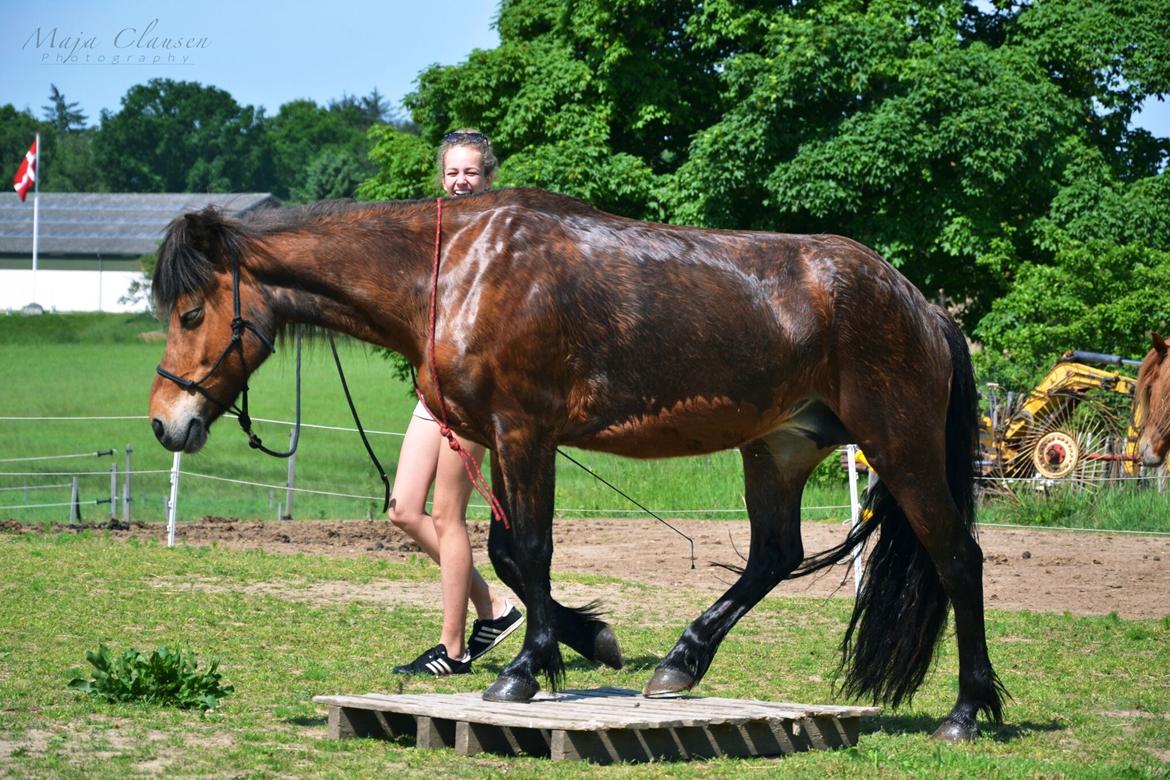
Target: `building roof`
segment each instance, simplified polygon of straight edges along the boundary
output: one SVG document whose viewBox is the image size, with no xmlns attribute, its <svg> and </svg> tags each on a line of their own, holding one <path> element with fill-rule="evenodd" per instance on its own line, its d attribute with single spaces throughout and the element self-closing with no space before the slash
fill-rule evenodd
<svg viewBox="0 0 1170 780">
<path fill-rule="evenodd" d="M 53 193 L 40 193 L 38 254 L 77 256 L 141 256 L 155 251 L 169 222 L 182 213 L 213 205 L 227 212 L 237 214 L 280 205 L 280 201 L 269 193 Z M 0 198 L 0 255 L 31 255 L 34 212 L 32 198 L 23 203 L 14 195 Z"/>
</svg>

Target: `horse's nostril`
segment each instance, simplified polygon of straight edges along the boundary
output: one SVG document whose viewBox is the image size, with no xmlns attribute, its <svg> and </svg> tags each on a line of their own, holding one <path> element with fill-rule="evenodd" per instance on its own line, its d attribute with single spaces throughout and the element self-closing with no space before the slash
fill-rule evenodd
<svg viewBox="0 0 1170 780">
<path fill-rule="evenodd" d="M 152 429 L 157 439 L 161 441 L 163 438 L 165 430 L 163 423 L 155 417 L 151 422 Z"/>
</svg>

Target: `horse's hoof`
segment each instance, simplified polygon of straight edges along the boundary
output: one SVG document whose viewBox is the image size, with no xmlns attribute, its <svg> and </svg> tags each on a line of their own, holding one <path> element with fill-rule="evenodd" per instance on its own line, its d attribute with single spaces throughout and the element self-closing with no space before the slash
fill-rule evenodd
<svg viewBox="0 0 1170 780">
<path fill-rule="evenodd" d="M 979 734 L 978 729 L 974 725 L 966 726 L 951 720 L 946 719 L 933 734 L 931 738 L 949 742 L 970 742 L 975 740 Z"/>
<path fill-rule="evenodd" d="M 487 701 L 500 702 L 528 702 L 539 690 L 541 686 L 533 679 L 526 680 L 521 678 L 501 674 L 497 679 L 483 694 L 482 698 Z"/>
<path fill-rule="evenodd" d="M 623 665 L 622 653 L 616 636 L 607 624 L 603 629 L 597 633 L 594 639 L 594 648 L 593 659 L 614 669 L 621 669 Z"/>
<path fill-rule="evenodd" d="M 659 667 L 643 689 L 643 696 L 649 698 L 668 698 L 681 695 L 692 688 L 696 681 L 687 673 L 676 669 Z"/>
</svg>

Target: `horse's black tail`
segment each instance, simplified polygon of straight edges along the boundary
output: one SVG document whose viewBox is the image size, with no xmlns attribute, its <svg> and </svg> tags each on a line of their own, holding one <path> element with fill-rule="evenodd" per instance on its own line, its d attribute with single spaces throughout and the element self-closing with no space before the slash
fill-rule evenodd
<svg viewBox="0 0 1170 780">
<path fill-rule="evenodd" d="M 932 560 L 916 537 L 903 511 L 881 480 L 868 491 L 863 512 L 864 521 L 841 544 L 805 561 L 793 576 L 809 574 L 840 562 L 878 529 L 877 541 L 867 562 L 849 626 L 842 643 L 841 691 L 848 696 L 870 698 L 896 707 L 904 701 L 909 702 L 931 667 L 934 651 L 945 626 L 949 600 Z M 946 473 L 950 492 L 968 530 L 974 522 L 974 455 L 978 432 L 977 397 L 968 348 L 957 325 L 944 312 L 939 311 L 951 355 L 952 379 L 946 421 Z"/>
<path fill-rule="evenodd" d="M 842 543 L 806 560 L 790 577 L 804 576 L 840 563 L 877 531 L 877 541 L 865 565 L 861 583 L 847 631 L 841 645 L 841 693 L 852 698 L 869 698 L 895 706 L 910 700 L 930 669 L 935 647 L 944 629 L 949 601 L 931 559 L 914 534 L 904 514 L 884 483 L 879 481 L 868 490 L 862 511 L 863 520 Z"/>
</svg>

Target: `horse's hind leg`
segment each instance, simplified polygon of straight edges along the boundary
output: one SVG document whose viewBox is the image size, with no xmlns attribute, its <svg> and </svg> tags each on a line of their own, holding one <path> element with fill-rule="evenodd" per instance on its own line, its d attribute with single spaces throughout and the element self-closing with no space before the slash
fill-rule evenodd
<svg viewBox="0 0 1170 780">
<path fill-rule="evenodd" d="M 619 643 L 610 626 L 599 618 L 597 612 L 589 606 L 578 608 L 565 607 L 554 599 L 552 603 L 554 613 L 557 639 L 590 661 L 621 669 L 623 661 Z M 516 558 L 513 531 L 497 521 L 492 521 L 489 533 L 489 556 L 497 575 L 522 601 L 527 601 L 523 580 Z M 508 506 L 504 479 L 498 465 L 498 459 L 493 456 L 491 460 L 493 490 L 503 506 Z"/>
<path fill-rule="evenodd" d="M 952 741 L 965 741 L 977 737 L 976 715 L 981 710 L 998 723 L 1001 719 L 1003 689 L 991 665 L 986 640 L 982 581 L 982 551 L 947 490 L 940 474 L 926 486 L 920 479 L 911 485 L 891 484 L 891 490 L 897 498 L 918 540 L 928 553 L 953 608 L 959 659 L 959 692 L 954 706 L 934 734 L 936 738 Z"/>
<path fill-rule="evenodd" d="M 799 433 L 777 432 L 763 439 L 756 440 L 741 448 L 745 472 L 745 495 L 750 522 L 751 538 L 747 563 L 739 579 L 707 610 L 688 626 L 676 644 L 659 665 L 642 692 L 648 697 L 676 695 L 693 687 L 705 674 L 722 640 L 739 619 L 792 571 L 802 561 L 803 549 L 800 534 L 800 499 L 806 478 L 829 451 Z"/>
</svg>

